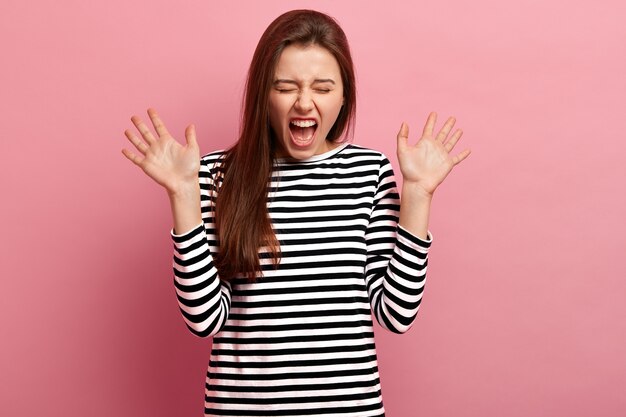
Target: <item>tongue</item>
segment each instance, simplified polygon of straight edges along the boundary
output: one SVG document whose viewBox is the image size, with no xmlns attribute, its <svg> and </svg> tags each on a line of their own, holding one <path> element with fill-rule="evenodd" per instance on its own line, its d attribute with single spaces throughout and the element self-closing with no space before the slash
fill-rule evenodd
<svg viewBox="0 0 626 417">
<path fill-rule="evenodd" d="M 300 127 L 292 125 L 291 124 L 290 129 L 294 138 L 295 139 L 299 141 L 307 141 L 311 139 L 315 131 L 315 126 L 305 127 Z"/>
</svg>

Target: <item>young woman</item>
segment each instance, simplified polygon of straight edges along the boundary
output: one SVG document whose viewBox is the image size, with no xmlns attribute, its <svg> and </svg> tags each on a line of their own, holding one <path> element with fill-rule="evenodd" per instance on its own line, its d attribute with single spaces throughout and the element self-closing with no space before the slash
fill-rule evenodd
<svg viewBox="0 0 626 417">
<path fill-rule="evenodd" d="M 347 142 L 355 114 L 355 80 L 349 48 L 344 32 L 331 17 L 315 11 L 297 10 L 280 15 L 264 32 L 254 53 L 247 80 L 239 141 L 230 149 L 200 156 L 193 125 L 187 127 L 185 147 L 174 140 L 153 108 L 147 111 L 158 136 L 154 136 L 138 116 L 131 117 L 143 140 L 127 129 L 126 135 L 140 154 L 124 150 L 123 154 L 168 191 L 173 215 L 174 283 L 182 315 L 190 331 L 201 337 L 214 336 L 206 382 L 205 416 L 384 416 L 384 412 L 374 340 L 372 314 L 382 327 L 398 334 L 409 330 L 418 311 L 424 287 L 428 252 L 432 239 L 427 226 L 433 192 L 455 166 L 469 155 L 468 149 L 455 156 L 449 155 L 462 134 L 460 129 L 449 135 L 455 122 L 451 117 L 437 134 L 434 130 L 436 113 L 429 114 L 421 139 L 414 145 L 408 143 L 408 126 L 403 123 L 397 136 L 397 154 L 403 178 L 401 205 L 390 162 L 383 154 Z"/>
</svg>

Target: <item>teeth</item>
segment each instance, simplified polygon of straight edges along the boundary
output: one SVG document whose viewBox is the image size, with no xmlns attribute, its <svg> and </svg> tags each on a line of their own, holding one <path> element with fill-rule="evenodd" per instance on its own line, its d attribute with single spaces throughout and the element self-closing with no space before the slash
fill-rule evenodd
<svg viewBox="0 0 626 417">
<path fill-rule="evenodd" d="M 308 127 L 316 125 L 316 122 L 313 120 L 292 120 L 291 123 L 292 124 L 299 127 Z"/>
</svg>

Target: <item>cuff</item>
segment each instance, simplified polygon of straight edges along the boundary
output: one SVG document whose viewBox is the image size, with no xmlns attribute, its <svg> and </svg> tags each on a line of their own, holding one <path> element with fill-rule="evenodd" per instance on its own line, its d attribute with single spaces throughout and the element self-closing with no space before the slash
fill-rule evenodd
<svg viewBox="0 0 626 417">
<path fill-rule="evenodd" d="M 181 243 L 188 240 L 201 233 L 204 229 L 204 223 L 200 223 L 192 229 L 187 232 L 180 234 L 176 234 L 173 228 L 171 229 L 170 233 L 173 240 L 177 243 Z"/>
<path fill-rule="evenodd" d="M 433 237 L 429 229 L 427 232 L 427 238 L 423 239 L 413 234 L 399 224 L 398 223 L 397 228 L 398 236 L 403 239 L 409 244 L 425 250 L 429 249 L 433 240 Z"/>
</svg>

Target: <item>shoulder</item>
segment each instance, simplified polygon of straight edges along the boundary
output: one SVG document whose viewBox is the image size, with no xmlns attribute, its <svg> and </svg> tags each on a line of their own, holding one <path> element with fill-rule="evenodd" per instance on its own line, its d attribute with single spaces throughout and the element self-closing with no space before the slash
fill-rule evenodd
<svg viewBox="0 0 626 417">
<path fill-rule="evenodd" d="M 226 154 L 226 150 L 218 150 L 205 154 L 205 155 L 201 157 L 201 163 L 204 165 L 212 165 L 219 162 L 224 158 Z"/>
<path fill-rule="evenodd" d="M 221 165 L 223 161 L 227 154 L 227 150 L 217 150 L 206 154 L 201 157 L 201 165 L 211 168 Z"/>
<path fill-rule="evenodd" d="M 353 177 L 362 180 L 366 178 L 375 179 L 379 182 L 383 179 L 389 177 L 393 178 L 393 169 L 389 160 L 382 152 L 359 145 L 349 143 L 341 147 L 340 151 L 334 154 L 333 156 L 320 161 L 310 167 L 317 170 L 321 169 L 349 177 Z"/>
<path fill-rule="evenodd" d="M 347 155 L 351 155 L 359 161 L 358 164 L 362 167 L 367 167 L 371 173 L 377 176 L 379 184 L 387 182 L 395 183 L 395 177 L 393 168 L 391 162 L 384 153 L 358 145 L 350 144 L 344 149 Z"/>
<path fill-rule="evenodd" d="M 352 158 L 360 160 L 364 162 L 368 162 L 376 164 L 382 166 L 391 165 L 389 160 L 385 154 L 379 151 L 354 144 L 350 143 L 345 148 L 341 153 L 345 158 Z"/>
<path fill-rule="evenodd" d="M 206 154 L 200 158 L 200 176 L 209 176 L 215 178 L 217 173 L 222 170 L 221 168 L 223 164 L 224 157 L 226 156 L 226 150 L 217 150 Z"/>
<path fill-rule="evenodd" d="M 353 156 L 360 156 L 375 159 L 388 159 L 385 154 L 379 151 L 362 146 L 357 144 L 349 143 L 345 148 L 342 153 Z"/>
</svg>

